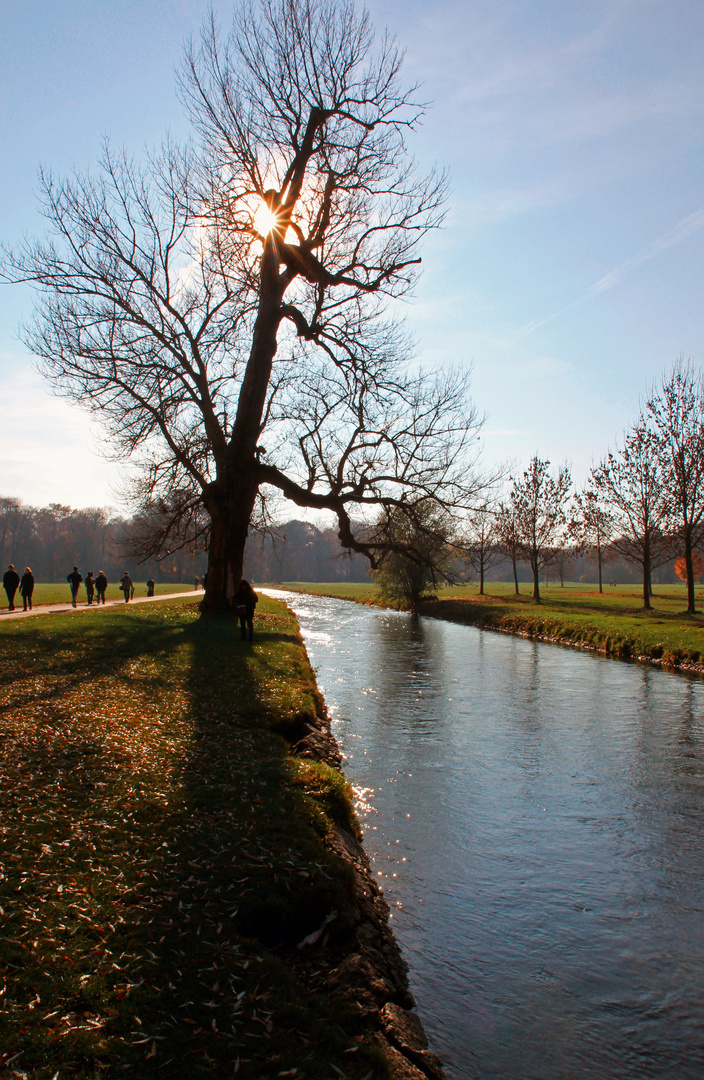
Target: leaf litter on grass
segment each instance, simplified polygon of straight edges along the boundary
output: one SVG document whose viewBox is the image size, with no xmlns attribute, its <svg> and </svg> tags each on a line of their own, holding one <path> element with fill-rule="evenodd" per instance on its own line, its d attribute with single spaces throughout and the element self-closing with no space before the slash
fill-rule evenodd
<svg viewBox="0 0 704 1080">
<path fill-rule="evenodd" d="M 241 648 L 238 628 L 201 619 L 192 605 L 109 610 L 87 627 L 58 615 L 49 625 L 25 622 L 4 626 L 0 635 L 0 822 L 0 907 L 4 926 L 0 943 L 0 1076 L 24 1072 L 35 1078 L 115 1076 L 233 1076 L 252 1078 L 290 1073 L 311 1078 L 329 1076 L 331 1059 L 352 1078 L 370 1070 L 361 1053 L 352 1067 L 343 1055 L 358 1034 L 354 1022 L 339 1005 L 301 985 L 286 959 L 286 949 L 322 924 L 348 885 L 345 871 L 322 844 L 328 822 L 324 774 L 302 785 L 308 767 L 291 763 L 273 722 L 311 708 L 314 689 L 295 625 L 286 611 L 269 601 L 255 649 Z"/>
</svg>

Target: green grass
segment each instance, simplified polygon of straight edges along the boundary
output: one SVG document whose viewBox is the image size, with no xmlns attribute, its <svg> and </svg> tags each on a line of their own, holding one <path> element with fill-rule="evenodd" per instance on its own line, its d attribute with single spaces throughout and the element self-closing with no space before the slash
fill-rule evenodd
<svg viewBox="0 0 704 1080">
<path fill-rule="evenodd" d="M 698 587 L 696 600 L 698 613 L 693 616 L 686 615 L 686 591 L 684 585 L 655 585 L 651 611 L 643 611 L 641 587 L 633 585 L 605 586 L 603 594 L 599 594 L 596 585 L 579 583 L 541 586 L 541 605 L 532 601 L 532 586 L 521 582 L 521 594 L 516 598 L 513 583 L 491 583 L 485 586 L 485 595 L 480 597 L 477 584 L 440 589 L 436 600 L 424 602 L 420 611 L 429 616 L 567 643 L 578 643 L 606 654 L 628 658 L 644 658 L 674 667 L 704 664 L 704 588 Z M 366 603 L 380 603 L 378 589 L 373 583 L 355 584 L 286 583 L 284 587 Z"/>
<path fill-rule="evenodd" d="M 71 592 L 68 582 L 60 583 L 36 583 L 33 595 L 33 602 L 35 606 L 46 604 L 71 603 Z M 174 584 L 162 583 L 155 586 L 155 595 L 161 595 L 180 592 L 194 592 L 192 584 Z M 119 589 L 119 583 L 109 583 L 106 593 L 106 599 L 125 599 Z M 135 596 L 146 596 L 147 592 L 146 582 L 135 582 Z M 79 603 L 86 603 L 86 598 L 85 588 L 82 584 L 79 589 L 78 599 Z M 6 597 L 4 591 L 0 591 L 0 608 L 6 608 Z M 15 599 L 15 607 L 23 607 L 23 602 L 18 590 Z"/>
<path fill-rule="evenodd" d="M 386 1067 L 363 1039 L 366 1020 L 323 986 L 326 969 L 338 962 L 355 917 L 349 906 L 351 867 L 334 856 L 324 842 L 334 820 L 356 829 L 347 786 L 335 769 L 291 755 L 288 741 L 320 705 L 314 679 L 293 618 L 283 606 L 261 596 L 255 622 L 256 642 L 244 644 L 233 621 L 202 617 L 195 605 L 180 601 L 106 609 L 99 618 L 77 620 L 69 615 L 4 623 L 0 628 L 0 740 L 0 916 L 0 1075 L 85 1080 L 96 1077 L 247 1078 L 385 1077 Z M 325 935 L 317 947 L 298 950 L 295 944 L 325 924 Z"/>
</svg>

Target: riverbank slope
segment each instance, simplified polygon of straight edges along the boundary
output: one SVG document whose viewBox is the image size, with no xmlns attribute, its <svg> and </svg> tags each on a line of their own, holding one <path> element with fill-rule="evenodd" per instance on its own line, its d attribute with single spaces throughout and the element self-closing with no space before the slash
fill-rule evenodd
<svg viewBox="0 0 704 1080">
<path fill-rule="evenodd" d="M 443 1076 L 413 1011 L 404 962 L 388 926 L 386 903 L 372 880 L 339 757 L 294 618 L 282 605 L 261 597 L 254 645 L 243 643 L 233 622 L 201 617 L 195 604 L 177 601 L 106 609 L 98 618 L 76 620 L 67 614 L 8 623 L 0 629 L 1 734 L 4 749 L 0 778 L 3 829 L 0 838 L 0 906 L 4 922 L 0 953 L 6 984 L 0 1003 L 0 1074 L 74 1077 L 277 1077 L 421 1080 Z"/>
<path fill-rule="evenodd" d="M 637 586 L 610 587 L 600 595 L 593 584 L 579 584 L 544 587 L 541 604 L 535 604 L 529 595 L 514 596 L 513 585 L 491 582 L 486 595 L 480 596 L 476 585 L 441 589 L 436 599 L 424 601 L 419 610 L 423 615 L 518 635 L 536 640 L 562 644 L 616 657 L 704 675 L 704 591 L 697 589 L 698 615 L 690 616 L 682 609 L 686 603 L 681 586 L 658 586 L 652 599 L 652 610 L 644 611 Z M 324 583 L 294 582 L 279 587 L 387 607 L 374 584 Z"/>
</svg>

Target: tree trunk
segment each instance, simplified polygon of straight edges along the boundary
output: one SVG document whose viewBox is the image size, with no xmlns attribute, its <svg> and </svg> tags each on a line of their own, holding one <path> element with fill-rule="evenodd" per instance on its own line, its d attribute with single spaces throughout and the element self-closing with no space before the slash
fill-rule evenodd
<svg viewBox="0 0 704 1080">
<path fill-rule="evenodd" d="M 650 597 L 651 593 L 650 580 L 650 566 L 649 559 L 645 558 L 643 565 L 643 605 L 644 609 L 649 610 L 651 609 Z"/>
<path fill-rule="evenodd" d="M 695 604 L 695 593 L 694 572 L 692 552 L 691 534 L 687 530 L 684 535 L 685 547 L 685 558 L 687 578 L 687 594 L 688 600 L 687 613 L 692 615 L 696 613 Z"/>
<path fill-rule="evenodd" d="M 515 595 L 519 595 L 519 586 L 517 574 L 517 562 L 515 552 L 512 556 L 512 561 L 513 571 L 515 590 Z"/>
<path fill-rule="evenodd" d="M 539 567 L 538 567 L 537 558 L 531 560 L 531 565 L 533 573 L 533 601 L 538 604 L 542 601 L 540 600 L 539 579 Z"/>
<path fill-rule="evenodd" d="M 480 585 L 479 594 L 482 595 L 484 594 L 484 564 L 482 559 L 480 562 Z"/>
<path fill-rule="evenodd" d="M 281 290 L 273 233 L 265 243 L 261 261 L 261 288 L 257 316 L 254 324 L 251 349 L 240 391 L 235 419 L 229 444 L 222 448 L 217 464 L 217 478 L 204 493 L 204 502 L 211 518 L 211 530 L 206 590 L 202 605 L 203 610 L 222 611 L 232 610 L 234 595 L 242 578 L 245 544 L 258 489 L 258 452 L 257 445 L 273 362 L 277 349 L 277 334 L 281 313 Z"/>
<path fill-rule="evenodd" d="M 600 545 L 597 545 L 598 576 L 599 589 L 599 593 L 602 594 L 603 593 L 602 580 L 602 554 Z"/>
<path fill-rule="evenodd" d="M 218 611 L 232 611 L 234 596 L 242 578 L 245 547 L 249 525 L 256 497 L 256 485 L 253 479 L 248 483 L 241 473 L 238 478 L 240 482 L 218 496 L 218 492 L 208 491 L 206 504 L 211 517 L 211 526 L 205 594 L 201 606 L 203 610 Z"/>
</svg>

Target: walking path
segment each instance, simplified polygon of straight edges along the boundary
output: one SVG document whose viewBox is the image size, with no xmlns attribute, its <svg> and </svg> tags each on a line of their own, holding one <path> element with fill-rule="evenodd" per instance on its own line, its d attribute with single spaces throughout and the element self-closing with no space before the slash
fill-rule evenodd
<svg viewBox="0 0 704 1080">
<path fill-rule="evenodd" d="M 125 604 L 124 599 L 111 599 L 106 601 L 104 605 L 98 605 L 95 601 L 90 605 L 84 601 L 78 603 L 76 609 L 72 606 L 71 602 L 37 605 L 30 610 L 25 611 L 20 607 L 12 611 L 5 609 L 0 610 L 0 621 L 28 618 L 37 615 L 78 612 L 95 611 L 105 607 Z M 203 598 L 203 590 L 193 591 L 179 592 L 168 594 L 158 594 L 153 597 L 141 596 L 136 596 L 128 602 L 131 604 L 147 603 L 178 598 L 188 599 Z"/>
</svg>

